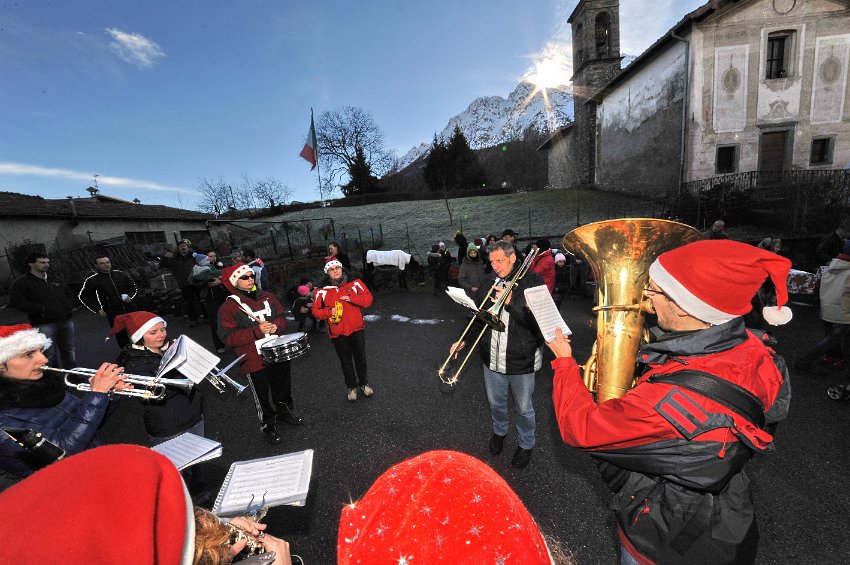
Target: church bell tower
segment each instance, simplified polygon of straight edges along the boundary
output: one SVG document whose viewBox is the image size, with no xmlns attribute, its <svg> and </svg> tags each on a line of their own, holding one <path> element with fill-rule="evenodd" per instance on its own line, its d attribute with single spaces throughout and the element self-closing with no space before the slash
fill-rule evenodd
<svg viewBox="0 0 850 565">
<path fill-rule="evenodd" d="M 592 188 L 595 184 L 595 174 L 596 104 L 587 101 L 620 72 L 620 37 L 619 0 L 580 0 L 567 22 L 572 26 L 574 118 L 570 156 L 571 185 L 576 188 Z"/>
</svg>

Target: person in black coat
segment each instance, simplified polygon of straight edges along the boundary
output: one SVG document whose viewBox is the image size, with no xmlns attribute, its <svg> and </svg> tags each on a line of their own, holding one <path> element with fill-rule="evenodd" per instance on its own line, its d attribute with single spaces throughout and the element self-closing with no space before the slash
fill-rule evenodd
<svg viewBox="0 0 850 565">
<path fill-rule="evenodd" d="M 101 254 L 95 257 L 96 272 L 88 277 L 84 282 L 78 296 L 82 304 L 92 313 L 106 318 L 109 328 L 112 328 L 116 316 L 135 310 L 132 301 L 137 293 L 137 287 L 134 281 L 123 271 L 113 269 L 110 258 L 105 254 Z M 116 342 L 120 348 L 126 347 L 130 342 L 126 332 L 116 333 Z"/>
<path fill-rule="evenodd" d="M 48 277 L 50 258 L 44 252 L 32 252 L 26 260 L 30 270 L 23 276 L 15 280 L 10 287 L 9 295 L 11 307 L 26 313 L 30 324 L 37 328 L 51 340 L 54 346 L 48 353 L 50 365 L 54 367 L 62 367 L 69 369 L 76 367 L 75 344 L 75 328 L 72 316 L 74 306 L 71 298 L 67 295 L 65 286 L 61 281 L 57 281 L 52 274 Z"/>
</svg>

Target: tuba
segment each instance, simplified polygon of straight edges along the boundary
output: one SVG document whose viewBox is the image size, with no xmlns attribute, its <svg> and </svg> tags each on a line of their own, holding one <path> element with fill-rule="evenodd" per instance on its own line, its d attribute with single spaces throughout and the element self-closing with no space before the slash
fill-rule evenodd
<svg viewBox="0 0 850 565">
<path fill-rule="evenodd" d="M 593 309 L 597 314 L 597 338 L 590 357 L 584 367 L 584 383 L 595 396 L 598 403 L 622 396 L 634 385 L 637 353 L 641 343 L 645 341 L 644 312 L 653 312 L 644 295 L 644 287 L 649 280 L 648 269 L 652 262 L 662 253 L 700 239 L 702 235 L 695 228 L 669 220 L 635 218 L 603 221 L 584 225 L 566 234 L 562 242 L 565 248 L 583 257 L 592 268 L 596 282 L 597 306 Z"/>
</svg>

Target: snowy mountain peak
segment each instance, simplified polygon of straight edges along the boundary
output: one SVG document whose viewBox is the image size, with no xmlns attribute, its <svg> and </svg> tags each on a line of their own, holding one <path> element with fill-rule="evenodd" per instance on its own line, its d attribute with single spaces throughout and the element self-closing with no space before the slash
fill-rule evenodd
<svg viewBox="0 0 850 565">
<path fill-rule="evenodd" d="M 520 82 L 508 97 L 494 96 L 476 98 L 465 111 L 451 118 L 438 137 L 445 139 L 450 139 L 456 125 L 461 128 L 472 149 L 479 149 L 521 138 L 523 132 L 532 127 L 539 132 L 549 132 L 554 131 L 570 122 L 573 115 L 573 100 L 570 88 L 565 86 L 547 89 L 548 109 L 543 94 L 530 83 Z M 400 160 L 398 168 L 402 169 L 427 153 L 430 148 L 430 143 L 423 143 L 409 150 Z"/>
</svg>

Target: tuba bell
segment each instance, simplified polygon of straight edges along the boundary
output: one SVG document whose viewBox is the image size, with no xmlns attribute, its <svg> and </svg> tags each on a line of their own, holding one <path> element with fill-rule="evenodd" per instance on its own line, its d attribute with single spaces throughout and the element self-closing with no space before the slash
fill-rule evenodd
<svg viewBox="0 0 850 565">
<path fill-rule="evenodd" d="M 595 396 L 598 404 L 623 395 L 634 385 L 637 354 L 641 342 L 645 341 L 644 312 L 651 312 L 649 304 L 644 295 L 644 286 L 649 282 L 648 268 L 661 253 L 701 239 L 701 233 L 694 228 L 674 221 L 643 218 L 632 218 L 603 221 L 584 225 L 566 234 L 562 242 L 566 249 L 583 257 L 592 268 L 596 282 L 597 306 L 593 309 L 597 314 L 597 338 L 590 357 L 584 367 L 584 383 Z"/>
</svg>

